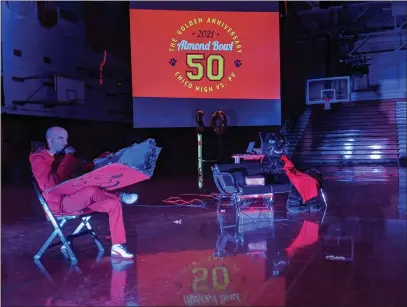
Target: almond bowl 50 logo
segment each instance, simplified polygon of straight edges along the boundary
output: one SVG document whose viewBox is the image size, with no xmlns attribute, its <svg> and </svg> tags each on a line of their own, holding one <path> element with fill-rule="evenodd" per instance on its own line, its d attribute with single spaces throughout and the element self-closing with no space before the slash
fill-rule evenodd
<svg viewBox="0 0 407 307">
<path fill-rule="evenodd" d="M 234 31 L 233 27 L 222 20 L 210 17 L 198 16 L 183 23 L 175 32 L 169 43 L 169 60 L 168 64 L 173 68 L 173 75 L 175 79 L 180 85 L 197 92 L 208 93 L 225 88 L 232 83 L 237 74 L 238 69 L 242 67 L 243 63 L 241 57 L 243 53 L 243 49 L 238 34 Z"/>
</svg>

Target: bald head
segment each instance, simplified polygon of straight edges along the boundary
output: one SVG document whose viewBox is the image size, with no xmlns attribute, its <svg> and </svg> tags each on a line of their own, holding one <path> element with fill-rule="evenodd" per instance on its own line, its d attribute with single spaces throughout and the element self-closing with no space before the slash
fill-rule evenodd
<svg viewBox="0 0 407 307">
<path fill-rule="evenodd" d="M 54 154 L 63 151 L 67 144 L 68 140 L 68 134 L 66 130 L 64 128 L 56 126 L 54 126 L 47 129 L 46 134 L 46 138 L 49 151 Z"/>
<path fill-rule="evenodd" d="M 46 132 L 46 139 L 51 138 L 56 135 L 60 133 L 66 133 L 67 135 L 67 131 L 63 128 L 58 126 L 55 126 L 48 128 Z"/>
</svg>

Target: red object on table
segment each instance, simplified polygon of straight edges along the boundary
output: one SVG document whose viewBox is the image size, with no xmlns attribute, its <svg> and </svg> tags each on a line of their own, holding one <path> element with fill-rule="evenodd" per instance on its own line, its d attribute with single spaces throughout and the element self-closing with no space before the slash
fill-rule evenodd
<svg viewBox="0 0 407 307">
<path fill-rule="evenodd" d="M 231 158 L 237 159 L 235 158 L 246 160 L 261 160 L 265 157 L 264 156 L 263 154 L 236 154 L 231 156 L 233 157 Z"/>
<path fill-rule="evenodd" d="M 284 155 L 282 155 L 281 158 L 285 163 L 283 169 L 285 170 L 288 177 L 290 181 L 295 187 L 298 191 L 301 196 L 304 203 L 309 200 L 313 198 L 318 196 L 318 182 L 312 177 L 304 173 L 298 171 L 290 160 Z"/>
</svg>

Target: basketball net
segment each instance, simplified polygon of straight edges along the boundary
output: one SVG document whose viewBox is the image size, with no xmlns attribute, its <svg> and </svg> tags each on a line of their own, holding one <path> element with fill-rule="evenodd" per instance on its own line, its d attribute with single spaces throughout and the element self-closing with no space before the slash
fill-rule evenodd
<svg viewBox="0 0 407 307">
<path fill-rule="evenodd" d="M 331 105 L 330 103 L 331 99 L 327 97 L 325 98 L 324 99 L 324 110 L 331 110 Z"/>
</svg>

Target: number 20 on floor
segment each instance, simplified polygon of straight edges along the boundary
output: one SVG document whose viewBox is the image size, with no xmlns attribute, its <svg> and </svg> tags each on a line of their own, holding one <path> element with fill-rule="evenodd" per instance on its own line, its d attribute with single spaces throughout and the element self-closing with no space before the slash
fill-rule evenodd
<svg viewBox="0 0 407 307">
<path fill-rule="evenodd" d="M 192 288 L 193 292 L 197 293 L 201 293 L 210 290 L 209 285 L 211 284 L 212 289 L 220 290 L 224 290 L 228 287 L 230 283 L 229 272 L 227 268 L 222 266 L 218 266 L 209 270 L 206 268 L 194 268 L 192 271 L 193 279 L 192 284 Z M 208 278 L 212 279 L 208 282 Z"/>
</svg>

